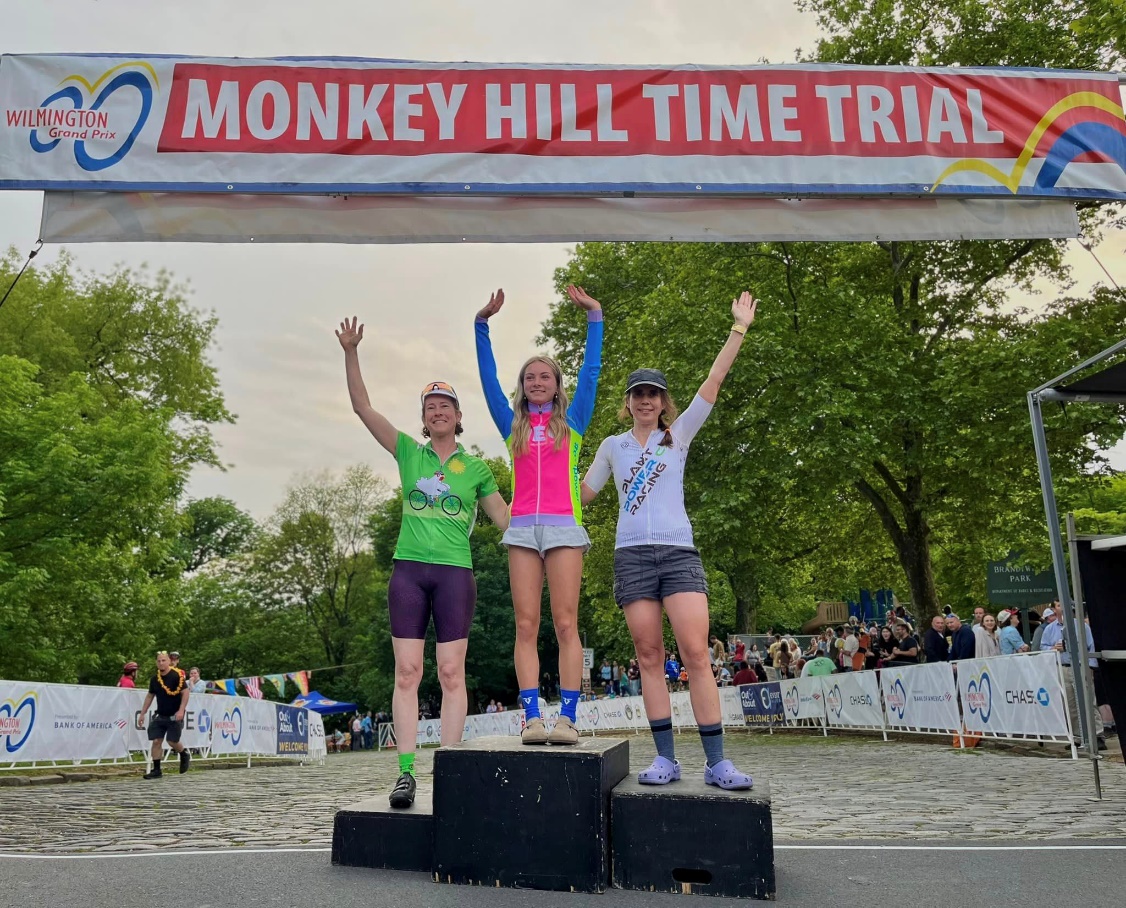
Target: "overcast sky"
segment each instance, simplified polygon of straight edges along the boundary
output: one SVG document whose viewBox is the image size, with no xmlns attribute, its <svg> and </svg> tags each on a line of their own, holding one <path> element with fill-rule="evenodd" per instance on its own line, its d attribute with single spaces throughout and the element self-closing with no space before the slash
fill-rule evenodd
<svg viewBox="0 0 1126 908">
<path fill-rule="evenodd" d="M 408 433 L 418 429 L 418 393 L 423 384 L 438 377 L 455 383 L 465 415 L 465 441 L 498 455 L 504 448 L 486 412 L 475 369 L 472 316 L 496 286 L 504 286 L 508 301 L 493 330 L 501 376 L 514 376 L 549 308 L 553 270 L 566 261 L 568 247 L 556 245 L 391 246 L 141 244 L 72 246 L 79 267 L 102 272 L 117 263 L 168 269 L 193 287 L 192 303 L 219 315 L 218 346 L 212 353 L 229 407 L 239 420 L 216 431 L 228 472 L 197 470 L 188 489 L 192 496 L 224 495 L 262 519 L 276 507 L 296 474 L 364 462 L 395 483 L 394 464 L 352 414 L 345 390 L 342 357 L 332 330 L 343 316 L 356 314 L 369 326 L 359 352 L 373 403 Z M 800 14 L 788 0 L 577 0 L 555 5 L 499 0 L 414 0 L 394 3 L 348 0 L 317 4 L 257 0 L 170 2 L 139 0 L 51 0 L 20 4 L 19 15 L 6 17 L 0 43 L 2 53 L 108 52 L 221 56 L 337 55 L 446 61 L 656 64 L 791 62 L 799 48 L 811 48 L 817 34 L 812 17 Z M 40 194 L 0 192 L 0 246 L 28 251 L 38 234 Z M 1126 238 L 1118 234 L 1099 253 L 1119 284 L 1126 283 Z M 1097 276 L 1092 264 L 1083 255 L 1076 259 L 1085 281 Z M 38 261 L 51 259 L 58 250 L 47 246 Z"/>
</svg>

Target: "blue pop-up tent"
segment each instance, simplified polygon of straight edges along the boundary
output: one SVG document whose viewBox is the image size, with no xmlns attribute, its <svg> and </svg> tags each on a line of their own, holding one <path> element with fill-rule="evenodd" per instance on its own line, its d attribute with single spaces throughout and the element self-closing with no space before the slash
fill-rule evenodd
<svg viewBox="0 0 1126 908">
<path fill-rule="evenodd" d="M 311 691 L 308 695 L 300 695 L 290 705 L 306 708 L 323 715 L 347 712 L 353 712 L 357 710 L 357 705 L 353 703 L 346 703 L 330 699 L 315 691 Z"/>
</svg>

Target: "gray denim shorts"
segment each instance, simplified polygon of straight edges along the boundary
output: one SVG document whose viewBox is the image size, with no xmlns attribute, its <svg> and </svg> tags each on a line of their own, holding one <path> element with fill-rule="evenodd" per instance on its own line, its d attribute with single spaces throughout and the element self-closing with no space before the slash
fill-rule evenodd
<svg viewBox="0 0 1126 908">
<path fill-rule="evenodd" d="M 591 545 L 587 532 L 583 526 L 552 526 L 539 525 L 524 527 L 508 527 L 501 540 L 503 545 L 534 549 L 542 556 L 551 549 L 561 547 L 571 547 L 582 548 L 584 553 L 590 549 Z"/>
<path fill-rule="evenodd" d="M 705 573 L 698 550 L 694 546 L 640 545 L 616 548 L 614 558 L 614 596 L 619 608 L 641 599 L 661 600 L 672 594 L 686 592 L 709 593 Z"/>
</svg>

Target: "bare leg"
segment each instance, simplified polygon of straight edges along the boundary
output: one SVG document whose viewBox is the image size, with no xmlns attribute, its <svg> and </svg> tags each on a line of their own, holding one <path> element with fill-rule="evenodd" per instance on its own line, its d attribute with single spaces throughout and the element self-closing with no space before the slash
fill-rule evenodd
<svg viewBox="0 0 1126 908">
<path fill-rule="evenodd" d="M 708 644 L 709 619 L 707 597 L 704 593 L 687 592 L 668 595 L 664 601 L 669 620 L 674 632 L 682 663 L 688 670 L 690 699 L 696 723 L 702 727 L 722 723 L 722 713 L 717 685 L 711 671 Z"/>
<path fill-rule="evenodd" d="M 559 649 L 559 676 L 561 689 L 578 690 L 581 685 L 583 659 L 582 646 L 577 629 L 577 616 L 582 573 L 583 549 L 575 547 L 559 547 L 547 552 L 544 561 L 549 586 L 551 611 Z"/>
<path fill-rule="evenodd" d="M 651 719 L 671 718 L 671 701 L 669 691 L 665 683 L 664 668 L 663 620 L 660 602 L 650 599 L 641 599 L 625 605 L 623 610 L 635 647 L 636 655 L 642 678 L 642 696 L 647 716 Z"/>
<path fill-rule="evenodd" d="M 537 687 L 539 682 L 538 637 L 542 604 L 542 591 L 544 575 L 544 563 L 537 550 L 513 546 L 509 546 L 510 583 L 515 614 L 516 636 L 514 651 L 514 660 L 519 688 L 525 690 Z"/>
<path fill-rule="evenodd" d="M 399 755 L 406 755 L 415 753 L 418 725 L 418 689 L 422 674 L 424 640 L 392 637 L 395 659 L 395 686 L 392 703 L 393 720 Z"/>
<path fill-rule="evenodd" d="M 465 676 L 465 659 L 468 639 L 463 639 L 444 643 L 436 643 L 438 674 L 443 694 L 441 709 L 441 742 L 442 746 L 462 741 L 467 711 L 467 696 Z"/>
</svg>

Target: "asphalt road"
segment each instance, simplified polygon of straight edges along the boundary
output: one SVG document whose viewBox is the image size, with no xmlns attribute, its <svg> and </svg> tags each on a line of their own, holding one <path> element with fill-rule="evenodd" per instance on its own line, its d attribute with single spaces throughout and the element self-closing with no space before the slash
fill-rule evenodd
<svg viewBox="0 0 1126 908">
<path fill-rule="evenodd" d="M 327 850 L 239 849 L 219 852 L 155 852 L 72 856 L 0 857 L 0 905 L 13 908 L 152 908 L 159 905 L 207 908 L 274 906 L 349 908 L 518 908 L 575 908 L 691 904 L 692 897 L 612 890 L 600 895 L 551 893 L 438 885 L 428 875 L 332 867 Z M 776 843 L 777 905 L 876 906 L 989 906 L 1114 904 L 1126 862 L 1126 839 L 1044 845 L 1019 841 L 959 842 L 897 844 L 886 843 Z M 736 904 L 736 900 L 713 898 L 699 903 L 705 906 Z"/>
</svg>

